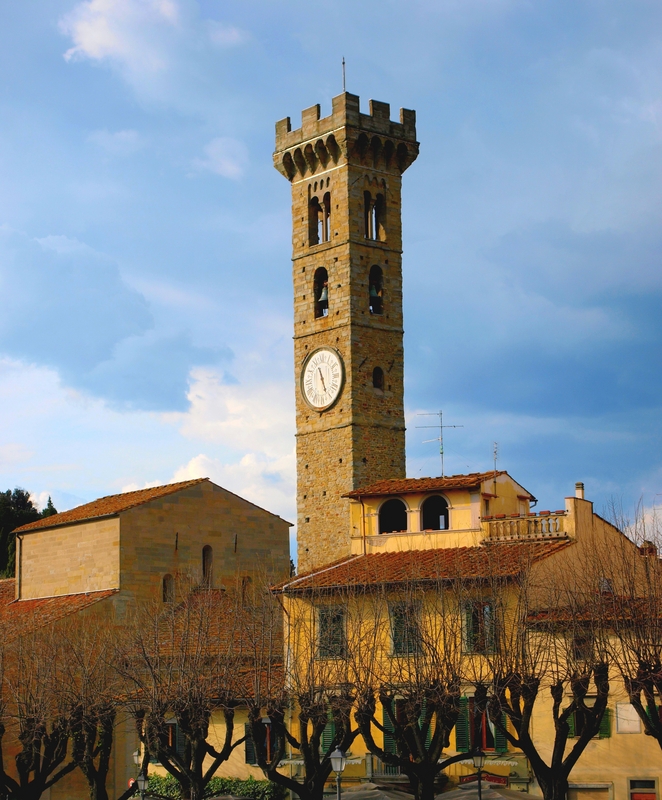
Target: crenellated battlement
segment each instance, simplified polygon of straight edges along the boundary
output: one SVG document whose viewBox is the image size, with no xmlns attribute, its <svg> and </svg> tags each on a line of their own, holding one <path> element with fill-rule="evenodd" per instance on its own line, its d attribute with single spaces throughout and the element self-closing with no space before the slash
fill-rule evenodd
<svg viewBox="0 0 662 800">
<path fill-rule="evenodd" d="M 390 104 L 370 99 L 369 114 L 361 113 L 359 97 L 346 92 L 332 99 L 332 112 L 328 117 L 320 118 L 321 109 L 319 103 L 303 110 L 301 127 L 292 131 L 290 117 L 276 122 L 276 149 L 274 155 L 274 162 L 277 169 L 291 181 L 298 174 L 302 177 L 316 172 L 320 165 L 325 168 L 328 161 L 338 164 L 343 157 L 348 158 L 354 151 L 362 161 L 370 148 L 374 158 L 381 155 L 386 167 L 392 166 L 402 172 L 414 161 L 418 153 L 418 143 L 416 139 L 416 115 L 414 110 L 400 109 L 400 122 L 390 120 Z"/>
</svg>

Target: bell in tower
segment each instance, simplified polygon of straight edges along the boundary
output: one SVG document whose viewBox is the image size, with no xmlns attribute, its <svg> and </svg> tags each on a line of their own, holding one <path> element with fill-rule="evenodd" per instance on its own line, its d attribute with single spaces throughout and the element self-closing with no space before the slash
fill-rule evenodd
<svg viewBox="0 0 662 800">
<path fill-rule="evenodd" d="M 301 128 L 292 131 L 289 117 L 276 124 L 275 166 L 292 184 L 295 379 L 296 383 L 298 560 L 300 572 L 349 556 L 351 537 L 362 533 L 351 529 L 347 492 L 379 480 L 405 478 L 405 443 L 403 369 L 401 175 L 418 155 L 414 111 L 400 109 L 400 122 L 391 122 L 389 104 L 370 100 L 370 114 L 360 113 L 358 96 L 346 93 L 333 98 L 332 115 L 321 119 L 319 104 L 303 111 Z"/>
</svg>

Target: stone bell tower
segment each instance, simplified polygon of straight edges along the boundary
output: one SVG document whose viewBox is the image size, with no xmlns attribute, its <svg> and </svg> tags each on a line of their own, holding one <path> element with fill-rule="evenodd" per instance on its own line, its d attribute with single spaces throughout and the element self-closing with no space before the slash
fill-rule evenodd
<svg viewBox="0 0 662 800">
<path fill-rule="evenodd" d="M 349 555 L 351 537 L 362 533 L 350 530 L 349 501 L 342 496 L 348 491 L 382 479 L 405 478 L 405 436 L 403 390 L 403 361 L 401 175 L 418 155 L 414 111 L 400 109 L 400 122 L 391 122 L 389 104 L 370 100 L 370 114 L 359 113 L 359 97 L 346 92 L 332 99 L 332 114 L 320 120 L 320 105 L 303 110 L 301 128 L 292 131 L 289 117 L 276 124 L 275 166 L 292 184 L 295 379 L 296 383 L 298 561 L 301 572 Z"/>
</svg>

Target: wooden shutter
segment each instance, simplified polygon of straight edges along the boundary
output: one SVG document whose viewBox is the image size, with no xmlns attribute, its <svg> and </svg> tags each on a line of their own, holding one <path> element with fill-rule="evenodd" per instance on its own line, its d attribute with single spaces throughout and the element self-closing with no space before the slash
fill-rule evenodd
<svg viewBox="0 0 662 800">
<path fill-rule="evenodd" d="M 606 708 L 599 727 L 598 738 L 602 739 L 605 738 L 610 738 L 611 734 L 611 708 Z"/>
<path fill-rule="evenodd" d="M 430 748 L 432 735 L 432 729 L 434 722 L 434 716 L 430 721 L 427 731 L 425 739 L 425 746 L 426 750 Z M 426 702 L 424 701 L 422 705 L 422 710 L 419 719 L 419 726 L 423 726 L 425 720 L 426 708 Z"/>
<path fill-rule="evenodd" d="M 250 723 L 245 723 L 244 727 L 245 743 L 245 763 L 248 764 L 253 765 L 257 764 L 256 750 L 252 736 L 252 731 Z"/>
<path fill-rule="evenodd" d="M 330 712 L 329 711 L 328 721 L 322 733 L 320 740 L 321 756 L 323 757 L 328 754 L 336 734 L 335 723 Z"/>
<path fill-rule="evenodd" d="M 568 738 L 576 738 L 575 728 L 576 730 L 575 719 L 575 711 L 568 716 L 567 721 L 569 728 Z"/>
<path fill-rule="evenodd" d="M 499 753 L 503 753 L 507 751 L 508 747 L 508 742 L 504 733 L 495 724 L 494 729 L 495 752 Z M 501 713 L 500 723 L 505 728 L 507 724 L 507 718 L 505 712 Z"/>
<path fill-rule="evenodd" d="M 469 708 L 469 702 L 467 697 L 460 697 L 460 710 L 457 722 L 455 727 L 456 745 L 457 752 L 469 752 L 470 748 Z"/>
<path fill-rule="evenodd" d="M 384 739 L 384 746 L 383 748 L 386 753 L 392 754 L 396 754 L 397 752 L 396 744 L 394 734 L 394 727 L 385 709 L 382 709 L 383 715 Z"/>
</svg>

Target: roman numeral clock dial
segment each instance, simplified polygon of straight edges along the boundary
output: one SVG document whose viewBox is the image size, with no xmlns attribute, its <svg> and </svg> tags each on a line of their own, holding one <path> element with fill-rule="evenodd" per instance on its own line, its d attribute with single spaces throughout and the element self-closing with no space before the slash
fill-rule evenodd
<svg viewBox="0 0 662 800">
<path fill-rule="evenodd" d="M 344 366 L 339 353 L 334 349 L 326 347 L 321 347 L 311 353 L 304 362 L 302 369 L 300 382 L 302 395 L 307 404 L 316 411 L 323 411 L 331 407 L 337 400 L 342 390 L 344 382 Z"/>
</svg>

